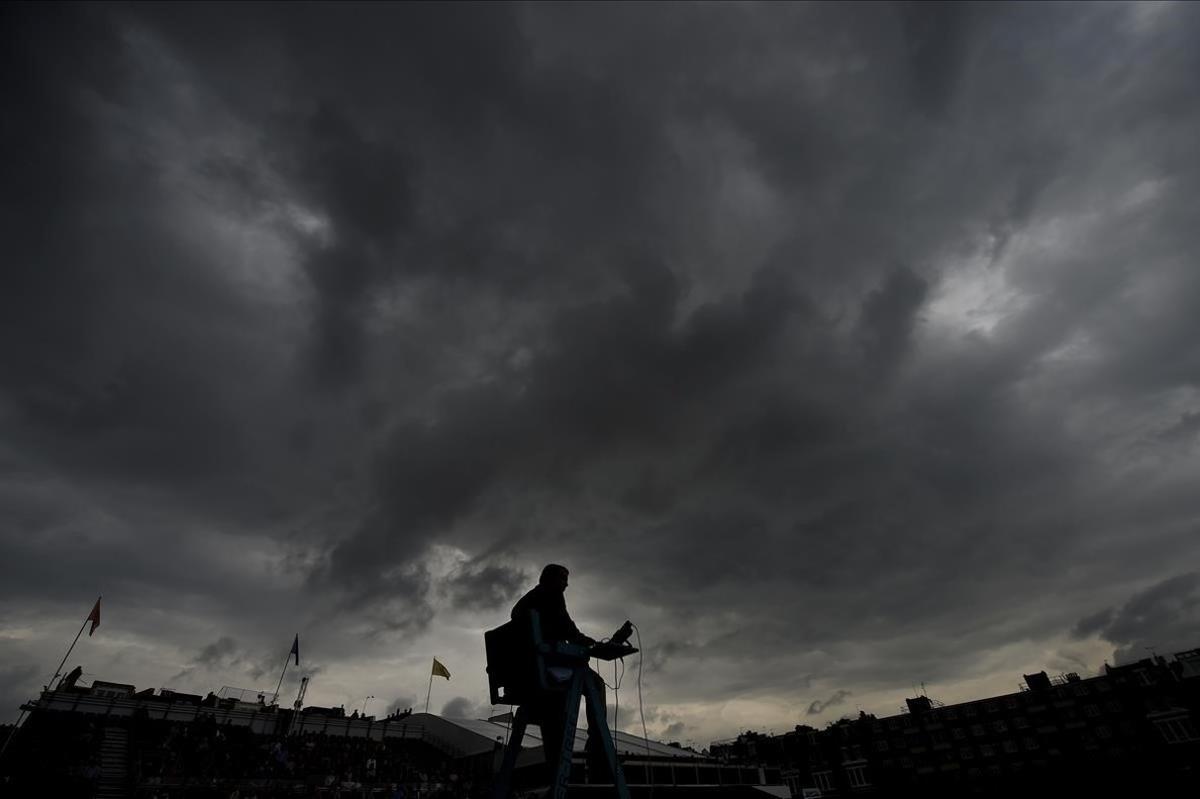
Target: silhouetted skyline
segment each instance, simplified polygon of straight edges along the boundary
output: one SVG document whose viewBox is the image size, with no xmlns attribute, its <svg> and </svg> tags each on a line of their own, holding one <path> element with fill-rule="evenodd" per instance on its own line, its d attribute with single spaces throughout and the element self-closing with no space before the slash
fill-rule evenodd
<svg viewBox="0 0 1200 799">
<path fill-rule="evenodd" d="M 308 674 L 310 703 L 353 707 L 372 694 L 377 713 L 418 705 L 433 655 L 455 676 L 434 686 L 432 710 L 487 717 L 482 631 L 497 626 L 545 562 L 571 568 L 570 611 L 584 633 L 600 638 L 628 617 L 640 627 L 650 737 L 694 742 L 890 709 L 920 681 L 946 701 L 1011 691 L 1014 673 L 1079 671 L 1194 646 L 1200 613 L 1198 451 L 1200 428 L 1200 272 L 1195 265 L 1200 184 L 1200 6 L 1139 3 L 950 5 L 5 5 L 4 264 L 0 276 L 0 721 L 43 685 L 99 593 L 105 622 L 64 664 L 96 678 L 203 693 L 225 685 L 270 690 L 297 631 L 307 661 L 285 677 L 283 698 Z M 635 700 L 627 670 L 621 717 Z"/>
</svg>

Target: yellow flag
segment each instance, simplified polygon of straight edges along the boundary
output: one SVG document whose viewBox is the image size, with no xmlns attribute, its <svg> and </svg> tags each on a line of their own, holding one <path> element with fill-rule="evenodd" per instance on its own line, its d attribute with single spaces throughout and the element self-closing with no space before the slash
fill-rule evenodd
<svg viewBox="0 0 1200 799">
<path fill-rule="evenodd" d="M 449 680 L 451 675 L 447 668 L 434 656 L 432 668 L 432 676 L 440 676 Z"/>
</svg>

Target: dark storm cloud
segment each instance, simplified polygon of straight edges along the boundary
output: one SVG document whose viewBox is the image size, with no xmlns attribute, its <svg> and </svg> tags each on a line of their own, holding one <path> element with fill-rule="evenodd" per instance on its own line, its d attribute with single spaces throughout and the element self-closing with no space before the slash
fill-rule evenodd
<svg viewBox="0 0 1200 799">
<path fill-rule="evenodd" d="M 487 718 L 490 714 L 490 707 L 486 705 L 477 705 L 465 697 L 458 696 L 452 699 L 443 706 L 440 715 L 452 718 Z"/>
<path fill-rule="evenodd" d="M 821 714 L 827 709 L 831 707 L 843 704 L 852 692 L 845 690 L 839 690 L 825 700 L 815 700 L 811 702 L 806 712 L 807 715 L 817 715 Z"/>
<path fill-rule="evenodd" d="M 1182 415 L 1177 422 L 1160 432 L 1160 437 L 1167 440 L 1180 439 L 1187 441 L 1195 438 L 1197 433 L 1200 433 L 1200 412 L 1190 412 Z"/>
<path fill-rule="evenodd" d="M 1098 636 L 1124 652 L 1184 637 L 1192 583 L 1175 580 L 1121 602 L 1193 554 L 1200 282 L 1190 267 L 1200 193 L 1195 7 L 921 5 L 313 5 L 9 7 L 4 12 L 5 151 L 15 155 L 3 194 L 7 269 L 0 270 L 0 559 L 16 637 L 100 582 L 146 602 L 125 623 L 169 640 L 171 669 L 278 668 L 257 643 L 312 629 L 318 662 L 394 656 L 394 642 L 494 625 L 544 562 L 569 563 L 576 619 L 608 628 L 628 616 L 641 624 L 656 728 L 706 732 L 713 723 L 666 707 L 787 696 L 798 718 L 813 694 L 863 699 L 923 680 L 983 679 L 992 654 L 1016 643 L 1075 638 L 1063 661 Z M 194 628 L 175 630 L 157 612 L 186 612 Z"/>
<path fill-rule="evenodd" d="M 47 679 L 50 675 L 40 675 L 38 666 L 31 663 L 10 665 L 0 669 L 0 679 L 4 679 L 0 686 L 0 702 L 6 710 L 19 707 L 40 691 L 44 684 L 40 680 Z M 11 723 L 6 714 L 5 723 Z"/>
<path fill-rule="evenodd" d="M 1106 609 L 1079 621 L 1072 632 L 1078 637 L 1097 636 L 1117 646 L 1113 654 L 1114 663 L 1121 664 L 1144 658 L 1154 651 L 1164 654 L 1195 648 L 1200 611 L 1200 573 L 1191 572 L 1166 579 L 1135 594 L 1119 607 Z"/>
<path fill-rule="evenodd" d="M 899 363 L 910 346 L 910 341 L 918 320 L 916 314 L 927 299 L 929 285 L 909 269 L 899 268 L 888 275 L 883 285 L 869 294 L 864 301 L 859 322 L 859 332 L 867 358 L 875 370 L 885 370 Z"/>
<path fill-rule="evenodd" d="M 223 636 L 202 647 L 187 666 L 170 680 L 171 684 L 192 684 L 197 681 L 215 676 L 219 678 L 237 676 L 259 682 L 280 667 L 277 657 L 267 657 L 262 647 L 247 648 L 228 636 Z M 310 676 L 318 675 L 322 670 L 321 666 L 306 661 L 304 671 Z"/>
<path fill-rule="evenodd" d="M 665 727 L 662 736 L 664 740 L 671 741 L 677 741 L 684 733 L 686 729 L 686 725 L 682 722 L 677 721 L 670 724 Z"/>
<path fill-rule="evenodd" d="M 465 609 L 491 611 L 512 600 L 532 580 L 527 573 L 498 564 L 488 563 L 469 563 L 462 566 L 450 575 L 443 588 L 454 606 Z"/>
<path fill-rule="evenodd" d="M 243 666 L 236 642 L 228 636 L 222 636 L 215 641 L 204 646 L 195 657 L 191 664 L 177 674 L 169 681 L 173 684 L 182 681 L 190 680 L 197 669 L 220 671 L 228 671 L 238 669 Z"/>
<path fill-rule="evenodd" d="M 1096 634 L 1102 632 L 1108 625 L 1112 623 L 1114 612 L 1113 608 L 1107 608 L 1082 619 L 1078 622 L 1072 630 L 1073 635 L 1080 638 Z"/>
<path fill-rule="evenodd" d="M 912 78 L 912 97 L 915 105 L 926 112 L 936 114 L 945 108 L 962 73 L 967 40 L 965 28 L 972 8 L 969 4 L 948 2 L 912 2 L 900 4 L 900 11 Z"/>
<path fill-rule="evenodd" d="M 11 269 L 4 270 L 2 379 L 6 394 L 5 412 L 14 445 L 42 470 L 78 476 L 83 482 L 167 487 L 176 513 L 182 504 L 195 503 L 207 514 L 226 512 L 263 519 L 276 514 L 268 490 L 249 498 L 239 472 L 260 459 L 247 445 L 253 434 L 251 399 L 224 380 L 241 381 L 261 350 L 252 310 L 187 242 L 172 220 L 172 208 L 160 198 L 163 165 L 154 161 L 162 152 L 122 153 L 106 115 L 135 114 L 115 87 L 144 77 L 122 53 L 119 27 L 101 9 L 59 10 L 45 14 L 26 9 L 6 12 L 17 18 L 7 32 L 18 44 L 4 51 L 16 62 L 6 72 L 23 113 L 19 124 L 5 125 L 5 150 L 23 154 L 6 195 L 5 228 L 12 242 Z"/>
<path fill-rule="evenodd" d="M 571 495 L 579 489 L 575 482 L 589 462 L 576 460 L 572 453 L 589 449 L 600 457 L 633 446 L 670 446 L 686 428 L 690 412 L 703 411 L 713 392 L 756 367 L 792 314 L 805 306 L 768 276 L 735 300 L 698 309 L 683 327 L 672 328 L 679 290 L 673 275 L 650 263 L 630 275 L 623 291 L 614 298 L 585 303 L 549 317 L 549 340 L 519 375 L 501 373 L 494 382 L 445 394 L 433 423 L 398 425 L 376 462 L 375 475 L 379 482 L 380 510 L 355 536 L 337 545 L 331 563 L 335 576 L 411 555 L 422 538 L 472 512 L 474 504 L 503 481 L 521 478 Z M 363 575 L 358 587 L 369 588 L 370 575 Z"/>
<path fill-rule="evenodd" d="M 214 642 L 205 646 L 196 657 L 196 664 L 208 667 L 224 665 L 227 660 L 237 652 L 237 646 L 233 639 L 223 636 Z"/>
<path fill-rule="evenodd" d="M 413 212 L 408 187 L 409 178 L 405 155 L 396 143 L 369 141 L 343 112 L 325 103 L 301 124 L 296 166 L 303 192 L 319 201 L 335 230 L 336 242 L 314 249 L 304 266 L 314 289 L 316 302 L 312 368 L 321 382 L 340 384 L 360 378 L 364 344 L 363 320 L 368 316 L 371 291 L 387 280 L 388 272 L 402 268 L 397 247 Z"/>
</svg>

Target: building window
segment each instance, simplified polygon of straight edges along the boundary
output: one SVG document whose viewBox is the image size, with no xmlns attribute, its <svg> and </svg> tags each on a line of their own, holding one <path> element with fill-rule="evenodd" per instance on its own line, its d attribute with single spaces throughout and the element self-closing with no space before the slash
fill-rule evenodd
<svg viewBox="0 0 1200 799">
<path fill-rule="evenodd" d="M 831 792 L 833 788 L 832 773 L 828 771 L 816 772 L 813 775 L 815 786 L 824 793 Z"/>
<path fill-rule="evenodd" d="M 1105 707 L 1108 712 L 1113 713 L 1117 713 L 1121 712 L 1122 708 L 1121 703 L 1116 700 L 1110 700 L 1105 703 Z"/>
<path fill-rule="evenodd" d="M 999 720 L 994 723 L 993 727 L 996 732 L 1002 733 L 1007 731 L 1007 724 L 1003 720 Z"/>
<path fill-rule="evenodd" d="M 1013 695 L 1006 698 L 1006 704 L 1009 709 L 1014 709 L 1019 706 L 1019 702 L 1017 696 Z"/>
<path fill-rule="evenodd" d="M 1040 745 L 1037 739 L 1031 736 L 1024 737 L 1024 743 L 1025 749 L 1031 751 L 1039 749 Z"/>
<path fill-rule="evenodd" d="M 946 708 L 943 712 L 943 717 L 948 720 L 956 720 L 958 716 L 956 711 L 952 708 Z"/>
<path fill-rule="evenodd" d="M 981 752 L 982 757 L 991 757 L 995 755 L 994 747 L 990 744 L 984 744 L 980 746 Z"/>
<path fill-rule="evenodd" d="M 879 752 L 887 752 L 889 748 L 887 740 L 880 740 L 876 741 L 875 749 Z"/>
<path fill-rule="evenodd" d="M 1112 737 L 1112 731 L 1107 725 L 1101 725 L 1096 728 L 1096 736 L 1101 739 L 1108 739 Z"/>
<path fill-rule="evenodd" d="M 867 776 L 865 766 L 856 766 L 846 769 L 846 772 L 850 786 L 853 788 L 859 788 L 864 787 L 870 784 L 869 780 Z"/>
<path fill-rule="evenodd" d="M 1092 718 L 1100 716 L 1100 711 L 1099 707 L 1093 704 L 1089 704 L 1084 707 L 1084 712 L 1085 716 Z"/>
<path fill-rule="evenodd" d="M 985 734 L 985 730 L 981 724 L 975 724 L 971 726 L 971 732 L 973 736 L 977 737 L 981 737 Z"/>
<path fill-rule="evenodd" d="M 1028 728 L 1029 724 L 1025 717 L 1022 716 L 1018 716 L 1013 719 L 1014 726 L 1018 729 L 1023 729 Z"/>
<path fill-rule="evenodd" d="M 1005 752 L 1011 754 L 1018 752 L 1018 747 L 1015 741 L 1011 740 L 1005 740 L 1002 745 Z"/>
<path fill-rule="evenodd" d="M 974 752 L 972 747 L 962 747 L 959 752 L 961 760 L 972 760 L 974 757 Z"/>
<path fill-rule="evenodd" d="M 1155 724 L 1163 738 L 1169 743 L 1181 743 L 1199 740 L 1194 726 L 1187 717 L 1156 721 Z"/>
<path fill-rule="evenodd" d="M 977 713 L 976 707 L 972 705 L 969 705 L 964 708 L 964 716 L 969 717 L 974 717 Z"/>
</svg>

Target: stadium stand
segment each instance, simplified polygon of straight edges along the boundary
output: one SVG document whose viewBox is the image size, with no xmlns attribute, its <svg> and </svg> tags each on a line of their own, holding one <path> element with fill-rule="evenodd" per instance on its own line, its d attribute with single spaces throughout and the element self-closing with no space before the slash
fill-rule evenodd
<svg viewBox="0 0 1200 799">
<path fill-rule="evenodd" d="M 29 714 L 0 765 L 0 795 L 14 796 L 113 797 L 209 799 L 285 797 L 369 797 L 395 799 L 482 799 L 488 795 L 508 731 L 503 722 L 402 713 L 383 718 L 348 716 L 339 708 L 308 707 L 297 711 L 234 697 L 136 689 L 132 685 L 96 681 L 90 686 L 48 691 L 23 706 Z M 786 796 L 775 768 L 770 775 L 759 769 L 722 767 L 701 754 L 616 731 L 614 738 L 634 795 L 674 799 L 769 795 Z M 518 796 L 538 790 L 547 783 L 540 739 L 530 733 L 522 745 L 513 782 Z M 573 792 L 585 796 L 609 796 L 602 784 L 590 784 L 580 735 L 572 771 Z"/>
</svg>

